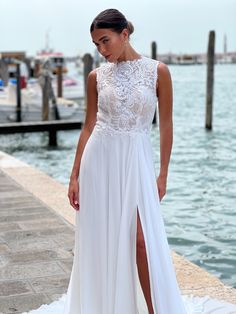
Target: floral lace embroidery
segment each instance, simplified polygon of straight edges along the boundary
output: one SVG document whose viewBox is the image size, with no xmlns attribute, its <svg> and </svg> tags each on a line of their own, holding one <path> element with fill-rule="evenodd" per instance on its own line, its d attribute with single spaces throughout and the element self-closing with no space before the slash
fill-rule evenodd
<svg viewBox="0 0 236 314">
<path fill-rule="evenodd" d="M 109 134 L 120 134 L 130 132 L 150 132 L 155 111 L 158 99 L 156 95 L 156 84 L 158 76 L 157 66 L 160 62 L 143 56 L 139 59 L 131 60 L 114 63 L 107 63 L 96 69 L 97 79 L 98 101 L 98 108 L 96 125 L 95 126 L 96 130 L 99 130 Z"/>
</svg>

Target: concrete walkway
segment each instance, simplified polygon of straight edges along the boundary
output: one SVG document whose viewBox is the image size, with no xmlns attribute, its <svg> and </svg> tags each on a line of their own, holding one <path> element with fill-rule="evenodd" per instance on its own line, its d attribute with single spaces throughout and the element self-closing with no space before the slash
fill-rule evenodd
<svg viewBox="0 0 236 314">
<path fill-rule="evenodd" d="M 43 172 L 0 151 L 0 314 L 21 313 L 38 307 L 44 303 L 50 303 L 60 297 L 67 290 L 73 259 L 74 237 L 75 211 L 69 204 L 67 196 L 67 188 Z M 178 283 L 183 294 L 199 296 L 207 295 L 213 298 L 236 304 L 236 290 L 223 284 L 219 279 L 172 251 L 173 262 L 175 266 Z"/>
<path fill-rule="evenodd" d="M 71 271 L 73 255 L 72 249 L 74 244 L 74 227 L 55 212 L 44 204 L 32 194 L 24 189 L 0 170 L 0 280 L 0 313 L 21 313 L 37 307 L 44 303 L 49 303 L 58 298 L 61 294 L 65 292 L 69 281 L 69 276 Z"/>
</svg>

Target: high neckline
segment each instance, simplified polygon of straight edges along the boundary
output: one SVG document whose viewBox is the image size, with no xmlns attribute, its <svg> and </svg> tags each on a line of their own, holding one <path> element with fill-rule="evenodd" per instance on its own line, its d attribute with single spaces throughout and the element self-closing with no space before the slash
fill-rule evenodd
<svg viewBox="0 0 236 314">
<path fill-rule="evenodd" d="M 143 60 L 143 55 L 139 55 L 141 56 L 138 58 L 137 58 L 130 60 L 116 61 L 115 63 L 116 65 L 125 64 L 129 64 L 138 62 L 142 60 Z"/>
</svg>

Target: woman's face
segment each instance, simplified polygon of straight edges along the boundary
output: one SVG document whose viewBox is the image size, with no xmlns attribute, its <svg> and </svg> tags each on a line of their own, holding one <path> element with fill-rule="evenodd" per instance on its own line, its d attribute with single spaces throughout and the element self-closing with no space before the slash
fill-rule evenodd
<svg viewBox="0 0 236 314">
<path fill-rule="evenodd" d="M 124 51 L 125 43 L 128 37 L 128 31 L 127 29 L 123 29 L 123 30 L 120 34 L 115 32 L 110 29 L 94 29 L 91 34 L 92 40 L 96 46 L 100 54 L 106 58 L 109 62 L 116 62 L 117 60 L 123 52 Z"/>
</svg>

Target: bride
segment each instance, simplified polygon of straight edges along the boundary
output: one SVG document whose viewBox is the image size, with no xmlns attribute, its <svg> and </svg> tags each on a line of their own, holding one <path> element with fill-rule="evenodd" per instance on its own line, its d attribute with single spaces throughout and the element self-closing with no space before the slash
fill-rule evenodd
<svg viewBox="0 0 236 314">
<path fill-rule="evenodd" d="M 88 78 L 86 119 L 79 140 L 69 186 L 68 194 L 71 205 L 76 211 L 75 255 L 67 293 L 49 305 L 45 304 L 29 314 L 120 314 L 199 314 L 203 313 L 228 314 L 236 313 L 236 306 L 206 296 L 202 298 L 185 295 L 181 295 L 175 275 L 160 208 L 160 202 L 166 192 L 167 175 L 172 145 L 172 89 L 170 72 L 164 63 L 143 56 L 135 51 L 131 45 L 129 39 L 134 30 L 132 23 L 128 21 L 122 13 L 115 9 L 107 9 L 98 14 L 92 22 L 90 29 L 92 39 L 100 54 L 104 56 L 108 62 L 90 73 Z M 149 135 L 157 102 L 159 111 L 160 139 L 160 172 L 155 179 L 153 156 Z M 136 268 L 136 256 L 137 257 L 138 275 Z"/>
</svg>

